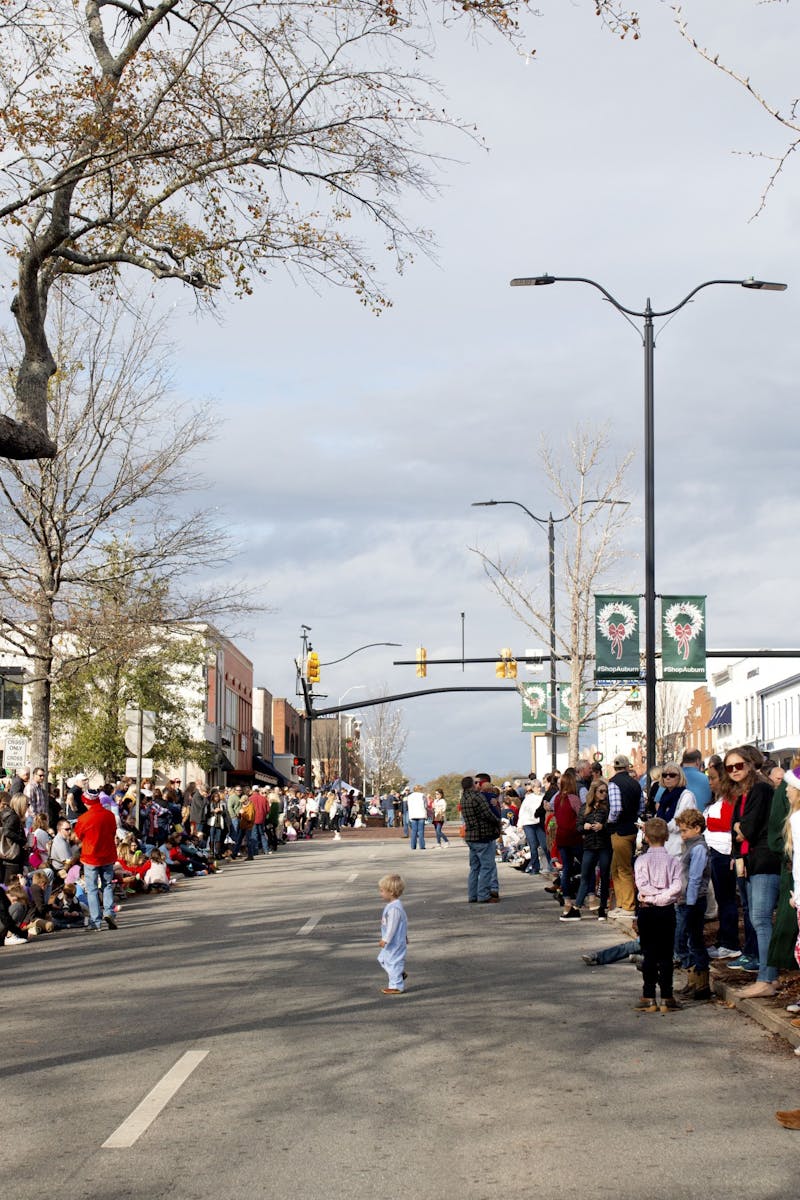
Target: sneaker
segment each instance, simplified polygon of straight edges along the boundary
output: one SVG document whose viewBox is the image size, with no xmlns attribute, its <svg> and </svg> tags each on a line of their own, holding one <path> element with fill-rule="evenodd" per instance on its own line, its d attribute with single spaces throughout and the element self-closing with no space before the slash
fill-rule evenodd
<svg viewBox="0 0 800 1200">
<path fill-rule="evenodd" d="M 7 933 L 4 940 L 4 946 L 27 945 L 29 939 L 20 937 L 11 933 Z"/>
<path fill-rule="evenodd" d="M 629 955 L 629 961 L 640 969 L 641 969 L 643 962 L 643 955 L 640 953 L 633 953 Z"/>
<path fill-rule="evenodd" d="M 597 908 L 597 918 L 598 922 L 607 922 L 608 916 L 606 910 L 602 908 Z"/>
<path fill-rule="evenodd" d="M 717 960 L 734 959 L 740 957 L 742 951 L 730 949 L 721 945 L 719 948 L 709 947 L 707 951 L 710 959 Z"/>
<path fill-rule="evenodd" d="M 580 957 L 586 966 L 598 965 L 597 955 L 593 954 L 585 954 Z"/>
<path fill-rule="evenodd" d="M 740 954 L 738 958 L 734 960 L 729 960 L 726 965 L 730 969 L 748 971 L 758 971 L 758 960 L 750 957 L 744 954 Z"/>
<path fill-rule="evenodd" d="M 556 883 L 550 884 L 552 885 L 545 886 L 544 891 L 551 894 L 557 894 L 561 890 L 559 885 Z"/>
<path fill-rule="evenodd" d="M 792 1003 L 786 1006 L 786 1011 L 790 1013 L 796 1014 L 800 1014 L 800 1004 L 796 1003 Z"/>
<path fill-rule="evenodd" d="M 563 922 L 570 921 L 581 921 L 581 914 L 577 907 L 573 906 L 563 913 L 560 916 L 559 920 Z"/>
<path fill-rule="evenodd" d="M 107 915 L 103 918 L 105 922 L 107 927 L 112 930 L 116 930 L 118 927 L 116 920 L 111 915 Z"/>
</svg>

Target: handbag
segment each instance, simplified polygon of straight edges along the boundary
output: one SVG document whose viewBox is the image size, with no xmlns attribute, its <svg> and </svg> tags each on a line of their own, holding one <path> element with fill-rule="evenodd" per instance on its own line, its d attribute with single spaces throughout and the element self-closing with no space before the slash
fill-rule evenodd
<svg viewBox="0 0 800 1200">
<path fill-rule="evenodd" d="M 0 859 L 7 860 L 15 860 L 19 852 L 19 846 L 5 833 L 0 835 Z"/>
</svg>

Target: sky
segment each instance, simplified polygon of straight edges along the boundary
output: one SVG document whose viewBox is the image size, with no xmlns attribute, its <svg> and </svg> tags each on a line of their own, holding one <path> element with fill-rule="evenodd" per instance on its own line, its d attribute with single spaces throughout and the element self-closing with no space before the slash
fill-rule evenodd
<svg viewBox="0 0 800 1200">
<path fill-rule="evenodd" d="M 434 198 L 408 197 L 404 211 L 436 235 L 436 257 L 420 257 L 402 277 L 383 272 L 394 307 L 377 319 L 344 290 L 311 288 L 279 270 L 247 299 L 224 302 L 216 320 L 178 307 L 173 318 L 177 386 L 186 397 L 212 401 L 219 434 L 197 473 L 201 500 L 213 499 L 240 553 L 221 570 L 257 587 L 270 609 L 236 638 L 255 665 L 255 683 L 292 698 L 301 624 L 307 624 L 323 664 L 367 643 L 393 641 L 402 649 L 368 649 L 321 673 L 327 703 L 425 687 L 495 684 L 493 667 L 430 667 L 426 681 L 391 663 L 425 645 L 429 658 L 459 655 L 464 611 L 468 657 L 540 644 L 491 592 L 472 546 L 516 558 L 543 599 L 547 593 L 547 537 L 515 507 L 471 508 L 473 500 L 511 499 L 545 515 L 554 504 L 537 453 L 543 436 L 561 457 L 576 426 L 608 427 L 610 465 L 634 450 L 626 484 L 631 507 L 620 561 L 604 581 L 607 591 L 643 589 L 643 364 L 639 336 L 591 287 L 509 288 L 511 277 L 547 273 L 595 278 L 628 307 L 670 308 L 702 280 L 755 276 L 789 283 L 784 294 L 709 288 L 657 334 L 656 365 L 656 591 L 707 593 L 709 646 L 796 645 L 795 550 L 800 455 L 795 425 L 800 304 L 800 161 L 789 160 L 764 212 L 752 219 L 785 133 L 738 85 L 700 58 L 678 34 L 669 5 L 648 2 L 641 7 L 642 38 L 620 41 L 603 29 L 590 4 L 551 2 L 527 26 L 533 61 L 454 29 L 441 37 L 435 67 L 453 110 L 476 121 L 489 149 L 456 142 Z M 424 782 L 445 771 L 528 771 L 529 736 L 521 733 L 519 696 L 476 693 L 418 698 L 402 704 L 409 736 L 403 764 L 409 777 Z M 800 26 L 797 7 L 737 0 L 684 4 L 691 31 L 786 110 L 792 99 Z"/>
</svg>

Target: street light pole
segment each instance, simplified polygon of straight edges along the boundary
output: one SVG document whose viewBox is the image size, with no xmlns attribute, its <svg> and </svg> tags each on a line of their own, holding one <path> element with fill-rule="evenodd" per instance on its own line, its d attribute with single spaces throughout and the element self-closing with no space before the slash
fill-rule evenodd
<svg viewBox="0 0 800 1200">
<path fill-rule="evenodd" d="M 642 336 L 644 352 L 645 526 L 645 677 L 646 699 L 646 757 L 648 774 L 655 762 L 656 740 L 656 633 L 655 610 L 655 531 L 654 426 L 654 318 L 671 317 L 689 303 L 697 293 L 706 288 L 719 285 L 739 286 L 749 290 L 786 291 L 786 283 L 764 281 L 751 277 L 743 280 L 723 279 L 708 280 L 696 286 L 677 304 L 667 310 L 653 311 L 649 297 L 643 311 L 634 310 L 623 305 L 597 281 L 584 277 L 557 277 L 546 274 L 541 276 L 515 278 L 510 281 L 511 286 L 542 286 L 560 282 L 586 283 L 598 290 L 613 307 L 627 318 L 638 318 L 644 321 Z"/>
<path fill-rule="evenodd" d="M 510 500 L 492 500 L 481 502 L 472 502 L 472 506 L 495 506 L 501 504 L 513 505 L 522 509 L 540 528 L 544 529 L 546 524 L 548 537 L 549 577 L 549 620 L 550 642 L 550 718 L 551 772 L 557 770 L 557 751 L 558 727 L 556 701 L 556 689 L 557 685 L 556 670 L 557 651 L 556 645 L 555 536 L 555 524 L 568 520 L 584 505 L 612 506 L 627 505 L 628 501 L 622 501 L 598 498 L 588 498 L 583 500 L 565 515 L 556 519 L 550 511 L 546 523 L 543 518 L 537 516 L 521 502 Z"/>
</svg>

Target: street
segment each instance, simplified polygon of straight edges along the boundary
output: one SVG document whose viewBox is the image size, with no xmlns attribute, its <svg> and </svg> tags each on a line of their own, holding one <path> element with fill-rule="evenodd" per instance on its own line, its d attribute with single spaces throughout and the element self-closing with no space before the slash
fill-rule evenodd
<svg viewBox="0 0 800 1200">
<path fill-rule="evenodd" d="M 405 1195 L 422 1200 L 613 1196 L 619 1200 L 727 1199 L 733 1189 L 752 1200 L 792 1197 L 796 1186 L 797 1136 L 777 1126 L 773 1112 L 800 1106 L 800 1064 L 790 1048 L 738 1013 L 712 1003 L 665 1016 L 634 1013 L 641 977 L 629 963 L 588 970 L 579 954 L 624 939 L 620 929 L 588 919 L 565 928 L 541 882 L 500 866 L 501 904 L 466 904 L 466 849 L 455 839 L 449 849 L 411 853 L 406 842 L 362 842 L 353 834 L 340 842 L 304 843 L 186 884 L 170 897 L 143 897 L 124 908 L 118 932 L 61 934 L 2 954 L 3 1034 L 2 1177 L 15 1200 L 57 1195 L 73 1200 L 147 1200 L 236 1196 L 329 1200 Z M 399 998 L 380 995 L 387 978 L 376 961 L 381 905 L 376 881 L 390 869 L 404 875 L 409 923 L 408 992 Z M 183 1078 L 158 1113 L 128 1119 L 179 1061 Z"/>
</svg>

